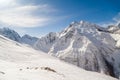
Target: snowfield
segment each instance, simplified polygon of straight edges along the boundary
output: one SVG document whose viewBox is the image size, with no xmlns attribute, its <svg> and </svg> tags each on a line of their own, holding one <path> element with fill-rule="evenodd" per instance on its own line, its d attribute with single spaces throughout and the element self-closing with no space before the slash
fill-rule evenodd
<svg viewBox="0 0 120 80">
<path fill-rule="evenodd" d="M 94 72 L 92 72 L 86 71 L 75 66 L 64 62 L 59 60 L 44 53 L 39 51 L 37 51 L 29 47 L 25 46 L 21 44 L 6 38 L 2 36 L 0 36 L 0 80 L 118 80 L 112 77 L 101 74 Z"/>
</svg>

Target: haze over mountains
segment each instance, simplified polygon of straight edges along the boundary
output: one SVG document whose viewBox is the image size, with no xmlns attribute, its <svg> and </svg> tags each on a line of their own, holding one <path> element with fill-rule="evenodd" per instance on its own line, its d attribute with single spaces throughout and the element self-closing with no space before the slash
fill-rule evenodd
<svg viewBox="0 0 120 80">
<path fill-rule="evenodd" d="M 7 28 L 0 29 L 0 35 L 2 35 L 8 38 L 23 44 L 28 44 L 32 46 L 34 48 L 40 51 L 40 52 L 43 51 L 44 53 L 48 53 L 50 55 L 57 57 L 62 60 L 69 63 L 73 64 L 79 67 L 89 71 L 99 72 L 100 73 L 109 75 L 113 77 L 119 78 L 120 74 L 120 59 L 119 61 L 120 55 L 120 25 L 113 25 L 106 28 L 101 27 L 95 24 L 83 21 L 79 21 L 81 22 L 73 22 L 66 28 L 62 31 L 57 33 L 52 32 L 45 36 L 41 38 L 32 37 L 28 35 L 24 35 L 23 37 L 20 37 L 18 33 L 13 30 L 11 30 Z M 107 80 L 113 80 L 111 79 L 104 79 Z M 73 80 L 78 80 L 78 78 L 77 78 Z M 91 79 L 93 80 L 97 80 L 97 79 Z M 64 79 L 62 80 L 66 80 L 68 79 Z M 99 79 L 98 80 L 102 80 L 103 79 Z M 86 80 L 88 79 L 83 79 Z"/>
</svg>

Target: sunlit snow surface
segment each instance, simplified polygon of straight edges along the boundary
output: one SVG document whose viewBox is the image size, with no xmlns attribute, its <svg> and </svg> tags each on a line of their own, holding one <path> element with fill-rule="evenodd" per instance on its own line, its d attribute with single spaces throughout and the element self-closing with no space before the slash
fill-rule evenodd
<svg viewBox="0 0 120 80">
<path fill-rule="evenodd" d="M 111 77 L 94 72 L 92 72 L 86 71 L 77 67 L 61 61 L 57 59 L 47 55 L 42 52 L 39 52 L 37 51 L 13 41 L 6 38 L 2 36 L 0 36 L 0 80 L 117 80 Z"/>
</svg>

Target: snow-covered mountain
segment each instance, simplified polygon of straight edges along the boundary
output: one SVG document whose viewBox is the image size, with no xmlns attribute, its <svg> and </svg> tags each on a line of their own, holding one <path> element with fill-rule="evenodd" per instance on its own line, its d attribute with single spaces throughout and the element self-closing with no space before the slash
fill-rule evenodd
<svg viewBox="0 0 120 80">
<path fill-rule="evenodd" d="M 25 35 L 21 37 L 20 36 L 17 32 L 8 28 L 6 28 L 0 29 L 0 34 L 10 39 L 18 42 L 24 44 L 28 44 L 35 48 L 36 49 L 44 52 L 59 58 L 67 62 L 71 63 L 80 67 L 86 70 L 93 71 L 97 72 L 102 73 L 113 76 L 118 78 L 120 74 L 120 60 L 119 62 L 120 54 L 120 24 L 118 25 L 114 25 L 110 26 L 107 28 L 103 28 L 95 24 L 83 21 L 79 21 L 81 22 L 73 22 L 64 30 L 58 33 L 54 33 L 52 32 L 47 35 L 46 36 L 41 38 L 38 41 L 38 38 L 29 36 L 30 35 Z"/>
<path fill-rule="evenodd" d="M 119 62 L 120 54 L 120 49 L 117 48 L 120 48 L 120 34 L 115 34 L 111 32 L 110 31 L 110 26 L 108 31 L 108 28 L 103 28 L 95 24 L 83 21 L 79 21 L 81 22 L 72 22 L 66 29 L 59 33 L 55 33 L 54 35 L 50 35 L 51 33 L 44 37 L 38 40 L 35 46 L 36 49 L 41 50 L 48 53 L 49 54 L 58 57 L 63 60 L 70 63 L 74 64 L 86 70 L 98 72 L 102 73 L 116 77 L 119 77 L 120 73 L 120 60 Z"/>
<path fill-rule="evenodd" d="M 43 37 L 34 44 L 34 48 L 38 50 L 41 50 L 47 53 L 48 51 L 49 53 L 50 49 L 58 38 L 57 35 L 57 33 L 54 33 L 52 32 L 50 33 L 44 37 Z"/>
<path fill-rule="evenodd" d="M 0 30 L 0 34 L 8 38 L 18 42 L 21 42 L 21 38 L 19 34 L 13 30 L 12 30 L 8 28 L 1 28 Z"/>
<path fill-rule="evenodd" d="M 0 35 L 4 35 L 3 36 L 15 41 L 18 41 L 16 42 L 27 44 L 33 46 L 38 39 L 37 37 L 32 37 L 28 35 L 27 34 L 21 37 L 17 32 L 8 28 L 1 28 L 0 31 Z"/>
<path fill-rule="evenodd" d="M 49 56 L 49 55 L 44 53 L 40 51 L 37 51 L 29 47 L 24 46 L 24 45 L 19 43 L 15 41 L 13 41 L 0 35 L 0 80 L 118 80 L 112 77 L 101 74 L 94 72 L 86 71 L 77 67 L 73 65 L 71 65 L 53 57 Z"/>
<path fill-rule="evenodd" d="M 37 42 L 38 38 L 36 37 L 32 37 L 26 34 L 27 35 L 22 36 L 21 38 L 21 42 L 27 44 L 28 44 L 32 46 Z"/>
</svg>

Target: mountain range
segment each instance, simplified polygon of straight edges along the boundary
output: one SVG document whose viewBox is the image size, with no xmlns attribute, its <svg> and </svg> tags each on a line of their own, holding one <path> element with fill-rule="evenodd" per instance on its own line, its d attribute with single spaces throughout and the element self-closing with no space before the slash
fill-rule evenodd
<svg viewBox="0 0 120 80">
<path fill-rule="evenodd" d="M 18 33 L 13 30 L 11 30 L 7 28 L 0 29 L 0 35 L 2 35 L 8 38 L 23 44 L 27 44 L 31 46 L 35 49 L 43 52 L 58 58 L 64 61 L 75 65 L 83 69 L 90 71 L 98 72 L 100 73 L 109 75 L 113 77 L 119 78 L 120 74 L 120 59 L 119 61 L 120 55 L 120 24 L 116 25 L 111 25 L 105 28 L 97 25 L 96 24 L 84 21 L 79 21 L 81 22 L 73 22 L 66 28 L 62 31 L 57 33 L 52 32 L 43 37 L 39 38 L 28 36 L 30 35 L 25 35 L 21 37 Z M 98 79 L 93 79 L 96 80 Z M 109 78 L 108 80 L 110 80 Z"/>
<path fill-rule="evenodd" d="M 28 44 L 32 46 L 36 43 L 35 42 L 40 38 L 34 37 L 33 37 L 29 35 L 26 34 L 21 37 L 17 32 L 8 28 L 1 28 L 0 30 L 0 34 L 3 35 L 3 36 L 15 41 L 19 42 L 20 43 Z"/>
<path fill-rule="evenodd" d="M 86 71 L 75 66 L 64 62 L 58 59 L 48 55 L 43 52 L 32 49 L 34 48 L 29 47 L 17 42 L 4 37 L 1 34 L 0 37 L 0 80 L 118 80 L 112 77 L 97 73 L 88 71 Z"/>
</svg>

